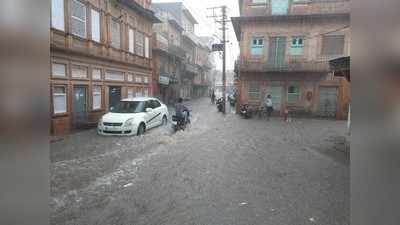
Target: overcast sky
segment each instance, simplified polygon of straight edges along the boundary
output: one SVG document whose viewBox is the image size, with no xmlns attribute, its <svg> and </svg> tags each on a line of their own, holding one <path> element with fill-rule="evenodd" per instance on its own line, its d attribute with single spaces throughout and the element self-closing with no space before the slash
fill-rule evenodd
<svg viewBox="0 0 400 225">
<path fill-rule="evenodd" d="M 200 24 L 196 25 L 195 32 L 198 36 L 212 36 L 216 35 L 221 38 L 222 31 L 218 29 L 220 25 L 214 23 L 214 19 L 210 18 L 207 18 L 207 16 L 212 15 L 212 11 L 206 9 L 208 8 L 218 6 L 226 5 L 228 8 L 228 17 L 239 16 L 238 0 L 153 0 L 152 2 L 156 3 L 163 2 L 183 2 L 185 6 L 189 9 L 198 22 Z M 228 28 L 227 37 L 229 41 L 227 44 L 227 70 L 233 70 L 234 66 L 234 62 L 237 57 L 239 53 L 239 49 L 235 34 L 231 22 L 228 22 Z M 220 60 L 217 60 L 216 65 L 218 70 L 222 70 L 222 64 L 221 57 L 216 57 Z"/>
</svg>

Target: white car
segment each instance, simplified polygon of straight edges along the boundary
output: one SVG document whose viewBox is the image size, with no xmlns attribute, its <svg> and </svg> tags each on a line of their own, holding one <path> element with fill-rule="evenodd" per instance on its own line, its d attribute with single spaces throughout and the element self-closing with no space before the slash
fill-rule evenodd
<svg viewBox="0 0 400 225">
<path fill-rule="evenodd" d="M 97 130 L 100 135 L 119 135 L 123 136 L 136 135 L 143 135 L 148 129 L 167 124 L 168 120 L 168 111 L 167 106 L 155 98 L 145 97 L 135 97 L 137 98 L 124 99 L 115 107 L 111 107 L 109 112 L 102 116 L 98 124 Z"/>
</svg>

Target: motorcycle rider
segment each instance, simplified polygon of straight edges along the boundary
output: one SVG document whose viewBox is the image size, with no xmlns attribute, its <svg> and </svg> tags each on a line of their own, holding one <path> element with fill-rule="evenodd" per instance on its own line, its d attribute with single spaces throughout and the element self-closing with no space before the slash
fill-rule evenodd
<svg viewBox="0 0 400 225">
<path fill-rule="evenodd" d="M 188 118 L 187 114 L 189 111 L 189 109 L 183 104 L 183 100 L 180 96 L 180 98 L 178 98 L 177 104 L 175 106 L 175 114 L 179 121 L 188 122 Z"/>
</svg>

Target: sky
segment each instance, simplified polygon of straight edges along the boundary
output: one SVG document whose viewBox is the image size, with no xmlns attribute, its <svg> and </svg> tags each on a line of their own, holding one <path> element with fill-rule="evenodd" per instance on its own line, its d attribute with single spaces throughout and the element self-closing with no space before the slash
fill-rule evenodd
<svg viewBox="0 0 400 225">
<path fill-rule="evenodd" d="M 196 25 L 195 30 L 196 35 L 201 36 L 212 36 L 217 35 L 220 39 L 222 36 L 222 31 L 217 28 L 220 28 L 220 24 L 215 23 L 213 18 L 206 18 L 212 15 L 212 10 L 207 10 L 207 8 L 225 5 L 227 6 L 228 18 L 232 17 L 239 16 L 239 11 L 238 0 L 153 0 L 152 3 L 169 2 L 183 2 L 186 8 L 188 8 L 198 22 L 199 24 Z M 227 63 L 226 70 L 233 70 L 234 66 L 234 62 L 239 54 L 239 48 L 238 44 L 233 28 L 232 23 L 228 21 L 228 25 L 227 38 L 229 42 L 227 45 L 227 50 L 226 55 Z M 222 71 L 222 54 L 216 53 L 212 53 L 219 56 L 214 58 L 216 58 L 216 69 Z"/>
</svg>

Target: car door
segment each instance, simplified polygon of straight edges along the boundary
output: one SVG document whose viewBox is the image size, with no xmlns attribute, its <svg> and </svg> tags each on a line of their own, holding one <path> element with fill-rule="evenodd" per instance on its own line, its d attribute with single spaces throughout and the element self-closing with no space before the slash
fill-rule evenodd
<svg viewBox="0 0 400 225">
<path fill-rule="evenodd" d="M 161 125 L 162 123 L 163 112 L 161 103 L 157 100 L 152 100 L 153 104 L 153 109 L 156 113 L 156 117 L 157 116 L 155 120 L 157 120 L 154 122 L 158 125 Z"/>
<path fill-rule="evenodd" d="M 156 111 L 154 109 L 153 105 L 152 100 L 148 100 L 145 105 L 146 120 L 147 128 L 151 128 L 155 126 L 156 125 L 155 121 L 156 117 Z M 147 112 L 146 109 L 148 109 L 149 108 L 153 110 L 151 112 Z"/>
</svg>

